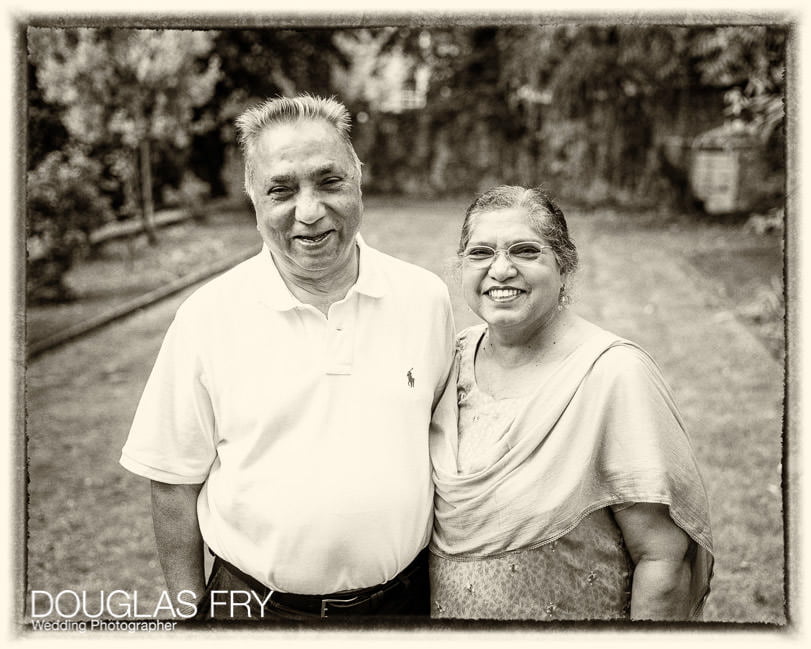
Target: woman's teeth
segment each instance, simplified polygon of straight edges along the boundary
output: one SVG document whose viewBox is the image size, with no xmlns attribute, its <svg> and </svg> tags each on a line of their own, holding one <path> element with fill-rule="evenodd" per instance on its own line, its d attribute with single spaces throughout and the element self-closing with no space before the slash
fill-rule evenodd
<svg viewBox="0 0 811 649">
<path fill-rule="evenodd" d="M 507 300 L 512 299 L 516 297 L 522 292 L 517 289 L 509 288 L 501 288 L 497 289 L 490 289 L 487 293 L 491 299 L 498 301 L 503 300 Z"/>
</svg>

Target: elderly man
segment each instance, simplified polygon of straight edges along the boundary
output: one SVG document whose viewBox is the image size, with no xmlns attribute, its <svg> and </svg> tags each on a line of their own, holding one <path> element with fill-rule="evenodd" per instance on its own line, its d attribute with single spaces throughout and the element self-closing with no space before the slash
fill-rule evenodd
<svg viewBox="0 0 811 649">
<path fill-rule="evenodd" d="M 447 289 L 435 275 L 368 247 L 358 233 L 362 214 L 360 163 L 349 139 L 349 113 L 338 101 L 306 96 L 273 99 L 246 111 L 237 121 L 245 162 L 245 184 L 264 245 L 261 253 L 198 289 L 180 307 L 168 331 L 137 410 L 120 464 L 151 481 L 154 525 L 160 559 L 172 597 L 195 602 L 199 618 L 303 619 L 368 614 L 408 615 L 428 613 L 425 551 L 431 530 L 433 493 L 428 448 L 429 426 L 454 425 L 452 413 L 439 404 L 448 384 L 453 352 L 453 323 Z M 216 556 L 208 585 L 204 584 L 203 543 Z"/>
</svg>

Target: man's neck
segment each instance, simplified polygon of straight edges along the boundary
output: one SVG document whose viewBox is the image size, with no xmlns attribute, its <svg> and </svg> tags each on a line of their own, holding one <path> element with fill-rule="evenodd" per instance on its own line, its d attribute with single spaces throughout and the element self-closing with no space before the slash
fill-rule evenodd
<svg viewBox="0 0 811 649">
<path fill-rule="evenodd" d="M 301 273 L 287 268 L 282 268 L 282 264 L 277 263 L 276 265 L 282 279 L 287 287 L 296 298 L 303 303 L 313 306 L 326 315 L 331 305 L 343 299 L 357 280 L 359 271 L 359 252 L 356 244 L 352 249 L 350 260 L 337 272 L 332 272 L 322 275 Z"/>
</svg>

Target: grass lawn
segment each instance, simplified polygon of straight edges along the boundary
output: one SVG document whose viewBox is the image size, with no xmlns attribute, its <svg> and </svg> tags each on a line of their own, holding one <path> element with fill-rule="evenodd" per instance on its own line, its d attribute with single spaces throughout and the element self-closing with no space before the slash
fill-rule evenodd
<svg viewBox="0 0 811 649">
<path fill-rule="evenodd" d="M 781 475 L 782 341 L 765 336 L 746 316 L 780 280 L 780 241 L 747 234 L 739 229 L 674 220 L 663 224 L 649 218 L 612 212 L 572 212 L 567 216 L 582 258 L 572 308 L 599 324 L 642 344 L 659 362 L 687 422 L 710 496 L 716 551 L 716 572 L 705 618 L 716 621 L 784 623 Z M 139 590 L 147 609 L 163 587 L 152 536 L 147 483 L 121 469 L 117 463 L 134 409 L 167 325 L 184 293 L 32 361 L 27 368 L 29 503 L 28 590 Z M 476 321 L 461 299 L 453 256 L 465 201 L 420 202 L 368 198 L 363 234 L 372 246 L 427 267 L 442 276 L 450 286 L 458 329 Z M 236 247 L 258 242 L 253 224 L 245 215 L 231 214 L 224 230 L 217 218 L 174 239 L 198 250 L 214 241 L 227 242 L 215 254 L 229 255 Z M 149 269 L 174 253 L 167 250 L 155 256 L 139 257 L 132 269 Z M 65 311 L 37 314 L 54 326 L 65 326 Z M 98 278 L 102 273 L 83 269 L 87 277 Z M 115 296 L 112 280 L 103 291 Z"/>
<path fill-rule="evenodd" d="M 226 257 L 243 248 L 260 246 L 252 217 L 244 210 L 231 208 L 217 213 L 211 213 L 203 225 L 192 221 L 184 221 L 159 230 L 159 243 L 155 246 L 149 246 L 144 235 L 131 240 L 113 240 L 100 248 L 96 257 L 77 264 L 67 273 L 66 282 L 79 296 L 77 300 L 60 304 L 43 304 L 27 309 L 27 341 L 31 343 L 44 339 L 67 327 L 81 322 L 210 264 L 216 259 Z"/>
</svg>

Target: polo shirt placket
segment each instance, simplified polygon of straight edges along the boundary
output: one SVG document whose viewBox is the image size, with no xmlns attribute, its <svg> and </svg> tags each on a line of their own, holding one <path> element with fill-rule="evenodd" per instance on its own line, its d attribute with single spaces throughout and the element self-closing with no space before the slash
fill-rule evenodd
<svg viewBox="0 0 811 649">
<path fill-rule="evenodd" d="M 346 298 L 331 306 L 326 321 L 326 332 L 328 340 L 326 356 L 327 360 L 326 375 L 352 375 L 354 356 L 354 342 L 355 322 L 357 315 L 357 303 L 360 298 L 352 289 Z"/>
</svg>

